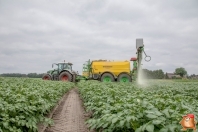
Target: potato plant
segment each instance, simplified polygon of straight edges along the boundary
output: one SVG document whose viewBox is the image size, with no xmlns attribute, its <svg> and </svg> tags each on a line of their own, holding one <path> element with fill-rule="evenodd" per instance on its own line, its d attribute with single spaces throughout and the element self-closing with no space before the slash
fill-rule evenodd
<svg viewBox="0 0 198 132">
<path fill-rule="evenodd" d="M 150 83 L 148 86 L 144 87 L 134 83 L 104 83 L 91 81 L 87 82 L 82 82 L 78 84 L 79 90 L 81 95 L 84 100 L 84 104 L 88 110 L 93 112 L 92 118 L 86 121 L 91 129 L 95 129 L 96 131 L 111 132 L 130 132 L 128 131 L 143 132 L 145 131 L 150 132 L 179 132 L 182 127 L 179 123 L 181 120 L 183 115 L 190 113 L 194 114 L 197 121 L 198 113 L 198 83 L 196 82 L 191 83 L 187 82 L 155 82 Z"/>
<path fill-rule="evenodd" d="M 23 132 L 27 131 L 29 132 L 33 131 L 37 131 L 37 125 L 39 122 L 43 122 L 47 125 L 51 124 L 54 122 L 52 120 L 45 117 L 45 116 L 56 104 L 63 95 L 65 93 L 71 88 L 75 85 L 72 83 L 55 82 L 51 81 L 45 81 L 37 79 L 19 78 L 2 78 L 1 76 L 0 81 L 0 132 Z"/>
</svg>

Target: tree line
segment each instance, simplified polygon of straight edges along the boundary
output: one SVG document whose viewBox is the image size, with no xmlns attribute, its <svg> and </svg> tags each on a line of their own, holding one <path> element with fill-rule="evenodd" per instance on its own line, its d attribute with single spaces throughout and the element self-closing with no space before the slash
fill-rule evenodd
<svg viewBox="0 0 198 132">
<path fill-rule="evenodd" d="M 162 79 L 166 76 L 165 75 L 162 69 L 156 70 L 152 70 L 154 71 L 146 69 L 142 69 L 142 73 L 144 78 L 151 79 Z"/>
<path fill-rule="evenodd" d="M 168 78 L 168 73 L 164 73 L 162 69 L 157 70 L 153 70 L 152 72 L 152 70 L 144 69 L 142 70 L 143 74 L 142 72 L 144 78 L 151 79 L 164 79 L 162 78 L 167 79 L 180 79 L 184 77 L 187 78 L 191 79 L 192 78 L 198 78 L 198 75 L 194 75 L 194 74 L 190 76 L 188 76 L 186 69 L 182 67 L 178 68 L 177 67 L 173 73 L 169 73 L 169 77 Z"/>
<path fill-rule="evenodd" d="M 43 74 L 42 72 L 41 74 L 33 73 L 24 74 L 18 73 L 2 73 L 4 74 L 0 74 L 1 77 L 23 77 L 36 78 L 42 78 Z"/>
</svg>

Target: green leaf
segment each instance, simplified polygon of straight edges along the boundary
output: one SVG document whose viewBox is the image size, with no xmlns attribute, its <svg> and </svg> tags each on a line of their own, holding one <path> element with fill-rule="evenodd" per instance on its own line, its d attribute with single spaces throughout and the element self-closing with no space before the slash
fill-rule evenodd
<svg viewBox="0 0 198 132">
<path fill-rule="evenodd" d="M 155 115 L 159 116 L 163 115 L 161 112 L 157 111 L 155 111 Z"/>
<path fill-rule="evenodd" d="M 113 116 L 109 116 L 106 120 L 110 122 L 110 120 L 111 122 L 114 116 L 112 115 Z"/>
<path fill-rule="evenodd" d="M 117 122 L 119 118 L 115 117 L 117 118 L 113 118 L 112 123 L 113 124 L 115 124 Z"/>
<path fill-rule="evenodd" d="M 143 131 L 144 132 L 146 128 L 147 124 L 147 123 L 141 126 L 141 131 Z"/>
<path fill-rule="evenodd" d="M 168 128 L 164 128 L 160 129 L 160 131 L 158 132 L 168 132 Z"/>
<path fill-rule="evenodd" d="M 146 130 L 149 132 L 153 132 L 154 130 L 154 125 L 153 124 L 149 124 L 146 126 Z"/>
<path fill-rule="evenodd" d="M 127 116 L 126 118 L 127 122 L 131 122 L 129 121 L 133 118 L 131 116 Z"/>
<path fill-rule="evenodd" d="M 141 131 L 142 127 L 140 127 L 136 129 L 135 132 L 143 132 Z"/>
<path fill-rule="evenodd" d="M 166 116 L 166 118 L 170 118 L 170 115 L 168 111 L 168 108 L 166 108 L 166 109 L 162 111 Z"/>
<path fill-rule="evenodd" d="M 96 128 L 96 124 L 92 125 L 90 129 L 92 130 Z"/>
<path fill-rule="evenodd" d="M 5 128 L 9 128 L 9 123 L 7 122 L 3 122 L 3 125 Z"/>
<path fill-rule="evenodd" d="M 97 128 L 99 128 L 105 123 L 102 121 L 101 120 L 97 126 Z"/>
<path fill-rule="evenodd" d="M 163 121 L 161 120 L 156 120 L 158 119 L 154 120 L 151 122 L 155 125 L 161 124 Z"/>
<path fill-rule="evenodd" d="M 10 121 L 15 122 L 15 118 L 10 118 Z"/>
<path fill-rule="evenodd" d="M 125 122 L 125 120 L 121 120 L 123 121 L 120 121 L 119 125 L 121 126 L 119 127 L 123 127 Z"/>
<path fill-rule="evenodd" d="M 131 124 L 128 122 L 126 122 L 126 126 L 127 128 L 131 128 Z"/>
<path fill-rule="evenodd" d="M 146 116 L 151 119 L 154 119 L 158 117 L 158 116 L 151 114 L 147 114 Z"/>
<path fill-rule="evenodd" d="M 105 123 L 105 125 L 104 123 L 102 127 L 105 128 L 108 126 L 108 123 Z"/>
<path fill-rule="evenodd" d="M 175 132 L 175 129 L 178 127 L 175 125 L 171 125 L 170 124 L 169 129 L 171 132 Z"/>
<path fill-rule="evenodd" d="M 154 114 L 156 112 L 149 110 L 144 111 L 148 114 Z"/>
</svg>

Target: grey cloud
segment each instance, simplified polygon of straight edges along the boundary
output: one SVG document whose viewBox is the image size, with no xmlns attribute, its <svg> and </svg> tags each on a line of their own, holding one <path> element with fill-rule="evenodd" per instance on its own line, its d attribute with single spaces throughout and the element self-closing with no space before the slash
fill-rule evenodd
<svg viewBox="0 0 198 132">
<path fill-rule="evenodd" d="M 148 69 L 155 70 L 160 68 L 168 72 L 173 72 L 178 67 L 185 67 L 190 74 L 197 73 L 198 63 L 196 58 L 198 54 L 196 50 L 198 45 L 198 18 L 197 14 L 198 10 L 197 6 L 198 2 L 194 0 L 187 2 L 183 0 L 178 0 L 174 1 L 168 0 L 156 1 L 152 0 L 146 1 L 134 1 L 128 0 L 124 1 L 108 0 L 93 1 L 89 0 L 83 1 L 76 0 L 72 1 L 61 1 L 63 0 L 54 1 L 50 0 L 46 1 L 26 1 L 20 0 L 16 2 L 10 1 L 0 1 L 0 61 L 0 73 L 11 72 L 20 72 L 24 73 L 33 72 L 44 72 L 51 68 L 51 63 L 58 62 L 65 60 L 74 63 L 74 69 L 81 71 L 83 63 L 89 59 L 128 60 L 132 57 L 136 57 L 135 38 L 144 38 L 145 52 L 153 58 L 150 62 L 143 61 L 143 67 Z"/>
</svg>

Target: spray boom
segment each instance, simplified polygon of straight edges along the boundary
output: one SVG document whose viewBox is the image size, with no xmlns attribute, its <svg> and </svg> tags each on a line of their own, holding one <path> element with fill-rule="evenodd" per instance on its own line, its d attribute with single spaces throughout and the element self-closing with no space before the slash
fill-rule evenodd
<svg viewBox="0 0 198 132">
<path fill-rule="evenodd" d="M 144 52 L 145 56 L 144 60 L 148 62 L 152 59 L 151 58 L 149 55 L 148 57 L 144 50 L 143 38 L 142 40 L 142 38 L 140 39 L 136 39 L 136 45 L 137 53 L 136 51 L 137 57 L 138 58 L 131 58 L 131 61 L 133 61 L 133 67 L 132 74 L 134 81 L 137 77 L 138 72 L 141 67 L 142 57 L 142 55 L 143 57 L 142 52 Z"/>
</svg>

